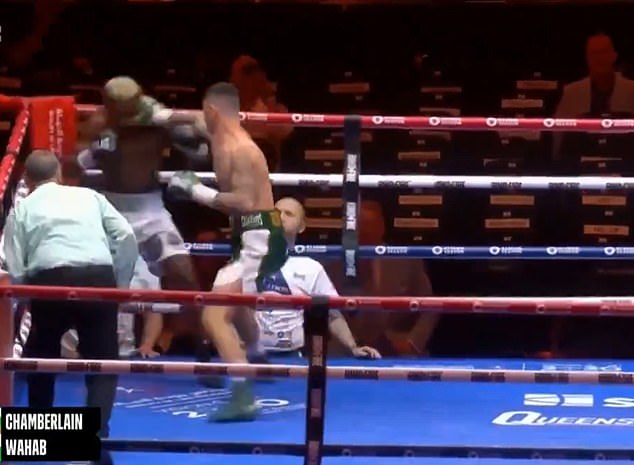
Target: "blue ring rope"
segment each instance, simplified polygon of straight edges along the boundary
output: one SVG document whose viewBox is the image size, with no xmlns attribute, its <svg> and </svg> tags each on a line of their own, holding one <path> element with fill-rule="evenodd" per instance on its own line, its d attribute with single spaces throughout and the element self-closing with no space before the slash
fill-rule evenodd
<svg viewBox="0 0 634 465">
<path fill-rule="evenodd" d="M 625 449 L 608 449 L 517 447 L 485 446 L 414 446 L 392 445 L 338 445 L 328 444 L 323 446 L 323 456 L 394 457 L 424 457 L 536 459 L 597 460 L 634 460 L 634 451 Z M 102 448 L 114 452 L 197 453 L 235 455 L 280 455 L 301 456 L 305 455 L 305 446 L 301 444 L 220 442 L 186 441 L 133 440 L 102 439 Z"/>
<path fill-rule="evenodd" d="M 508 259 L 531 260 L 634 260 L 634 247 L 618 247 L 610 246 L 606 247 L 588 246 L 396 246 L 378 245 L 376 246 L 359 246 L 359 254 L 360 258 L 411 258 L 424 259 L 493 260 Z M 291 255 L 308 256 L 319 258 L 342 258 L 343 248 L 339 245 L 311 245 L 296 245 L 291 251 Z M 231 245 L 224 243 L 213 243 L 186 243 L 185 245 L 192 255 L 203 256 L 229 256 L 231 252 Z"/>
</svg>

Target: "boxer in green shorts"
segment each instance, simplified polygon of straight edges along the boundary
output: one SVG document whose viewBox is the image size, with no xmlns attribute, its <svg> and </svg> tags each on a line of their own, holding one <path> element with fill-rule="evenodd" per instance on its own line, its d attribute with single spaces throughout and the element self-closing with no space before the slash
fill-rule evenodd
<svg viewBox="0 0 634 465">
<path fill-rule="evenodd" d="M 242 128 L 239 116 L 239 96 L 236 88 L 230 84 L 220 82 L 208 89 L 203 104 L 203 111 L 210 143 L 218 190 L 202 185 L 193 172 L 177 172 L 169 182 L 168 193 L 227 213 L 232 221 L 233 259 L 219 271 L 212 288 L 212 292 L 223 293 L 257 293 L 260 289 L 261 280 L 266 274 L 279 271 L 286 260 L 287 246 L 283 233 L 279 211 L 275 210 L 272 189 L 265 157 L 246 131 Z M 247 357 L 242 342 L 249 347 L 258 347 L 259 330 L 253 309 L 238 307 L 208 307 L 203 310 L 202 320 L 204 328 L 216 347 L 223 361 L 232 364 L 247 364 Z M 245 379 L 237 378 L 232 380 L 232 396 L 228 404 L 210 417 L 214 421 L 250 421 L 256 418 L 257 408 L 250 384 Z"/>
</svg>

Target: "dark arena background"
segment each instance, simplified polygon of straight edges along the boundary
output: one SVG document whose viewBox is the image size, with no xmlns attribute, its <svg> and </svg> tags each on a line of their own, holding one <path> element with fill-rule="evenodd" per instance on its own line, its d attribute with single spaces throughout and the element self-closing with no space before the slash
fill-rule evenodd
<svg viewBox="0 0 634 465">
<path fill-rule="evenodd" d="M 100 105 L 102 84 L 116 75 L 134 76 L 147 93 L 172 108 L 199 110 L 206 87 L 219 81 L 235 80 L 246 68 L 265 72 L 266 81 L 257 92 L 247 82 L 240 90 L 245 112 L 382 116 L 435 116 L 450 126 L 452 118 L 485 117 L 486 124 L 476 130 L 415 130 L 362 128 L 360 136 L 360 175 L 634 177 L 634 2 L 626 1 L 313 1 L 202 1 L 7 0 L 0 2 L 0 95 L 10 97 L 73 96 L 77 105 Z M 413 188 L 406 186 L 360 189 L 359 232 L 354 241 L 377 254 L 359 260 L 357 280 L 349 281 L 343 257 L 320 258 L 340 295 L 441 297 L 620 297 L 631 307 L 634 284 L 633 198 L 632 189 L 480 188 Z M 541 458 L 550 447 L 593 448 L 587 455 L 568 453 L 567 459 L 605 458 L 631 448 L 628 426 L 634 425 L 632 386 L 580 386 L 447 383 L 447 388 L 421 383 L 334 380 L 328 395 L 328 412 L 335 426 L 326 426 L 326 443 L 458 445 L 530 448 Z M 336 338 L 329 340 L 334 365 L 460 369 L 628 373 L 634 369 L 634 324 L 630 318 L 615 316 L 405 313 L 356 310 L 344 313 L 357 345 L 375 347 L 384 357 L 378 361 L 353 360 Z M 236 441 L 302 442 L 305 386 L 297 379 L 257 385 L 264 419 L 247 427 L 208 425 L 205 416 L 227 398 L 227 390 L 205 390 L 186 377 L 164 374 L 166 381 L 138 375 L 121 376 L 111 437 Z M 272 135 L 256 120 L 244 124 L 264 153 L 272 174 L 342 174 L 346 151 L 343 127 L 293 127 Z M 306 230 L 297 238 L 300 245 L 346 246 L 342 187 L 306 183 L 300 186 L 274 186 L 275 197 L 295 196 L 306 209 Z M 0 143 L 11 148 L 0 163 L 3 223 L 19 190 L 21 163 L 30 150 L 28 133 L 16 148 L 16 112 L 0 106 Z M 166 199 L 167 206 L 187 243 L 229 242 L 227 216 L 212 210 Z M 191 328 L 199 322 L 172 315 L 156 347 L 161 360 L 191 360 L 198 350 Z M 543 127 L 576 126 L 577 119 L 595 119 L 609 129 L 617 121 L 626 121 L 624 132 L 548 131 L 515 127 L 518 118 L 546 118 Z M 200 280 L 207 290 L 227 257 L 200 254 L 193 258 Z M 210 160 L 193 163 L 175 146 L 161 170 L 214 171 Z M 77 405 L 83 385 L 73 376 L 59 376 L 59 404 Z M 232 457 L 164 454 L 171 463 L 222 463 Z M 244 463 L 297 463 L 300 458 L 246 457 Z M 115 463 L 134 463 L 159 454 L 121 454 Z M 389 258 L 378 258 L 380 245 L 409 247 Z M 396 458 L 347 459 L 355 463 L 396 464 Z M 64 169 L 69 179 L 84 181 L 71 162 Z M 406 463 L 449 463 L 449 459 L 406 459 Z M 275 363 L 304 364 L 305 359 L 282 358 Z M 325 458 L 324 464 L 343 464 L 344 458 Z M 144 434 L 147 424 L 156 424 L 157 434 Z M 18 388 L 15 403 L 24 402 L 24 393 Z M 530 250 L 541 250 L 534 259 L 525 259 Z M 366 395 L 362 408 L 353 405 Z"/>
<path fill-rule="evenodd" d="M 99 103 L 98 86 L 117 73 L 135 76 L 151 94 L 175 107 L 198 108 L 203 90 L 212 83 L 228 79 L 234 59 L 245 54 L 257 59 L 277 88 L 278 99 L 292 112 L 415 115 L 438 108 L 466 116 L 553 116 L 564 85 L 587 75 L 584 47 L 589 36 L 600 31 L 610 36 L 619 55 L 618 68 L 628 77 L 634 48 L 628 20 L 634 9 L 629 2 L 398 2 L 377 3 L 347 2 L 139 2 L 80 1 L 74 2 L 2 2 L 2 55 L 5 93 L 27 95 L 75 95 L 79 103 Z M 430 198 L 427 205 L 399 205 L 395 190 L 362 190 L 362 198 L 380 201 L 386 226 L 385 242 L 396 245 L 629 245 L 632 217 L 629 201 L 609 214 L 602 206 L 584 206 L 579 192 L 535 192 L 533 205 L 491 205 L 487 190 L 440 191 L 442 205 Z M 370 174 L 444 174 L 577 175 L 595 168 L 573 162 L 592 155 L 618 156 L 619 162 L 595 163 L 596 173 L 629 175 L 632 170 L 629 141 L 586 140 L 567 157 L 574 160 L 554 160 L 550 133 L 526 140 L 492 132 L 452 132 L 450 141 L 410 137 L 400 131 L 375 131 L 363 147 L 362 172 Z M 633 266 L 627 261 L 523 261 L 431 260 L 425 263 L 435 295 L 629 295 Z M 428 348 L 439 355 L 521 355 L 551 349 L 552 318 L 468 316 L 442 317 Z M 631 356 L 629 320 L 593 320 L 586 323 L 578 319 L 557 335 L 561 342 L 586 356 Z M 297 173 L 340 172 L 342 160 L 306 160 L 307 149 L 343 148 L 328 129 L 298 129 L 282 143 L 275 171 Z M 186 238 L 194 241 L 198 234 L 226 226 L 223 218 L 181 207 L 172 211 Z M 340 231 L 330 222 L 317 222 L 301 239 L 307 243 L 340 243 Z M 309 207 L 308 217 L 335 220 L 342 215 L 338 207 Z M 400 160 L 397 153 L 414 150 L 441 153 L 436 159 Z M 287 193 L 304 197 L 339 197 L 336 190 L 291 190 Z M 548 89 L 517 88 L 520 80 L 553 81 Z M 518 222 L 487 228 L 486 219 L 518 217 Z M 338 83 L 370 84 L 350 87 L 346 93 L 329 93 L 329 86 Z M 165 163 L 168 170 L 183 164 L 177 155 Z M 585 225 L 605 224 L 604 232 L 589 232 Z M 405 217 L 422 221 L 399 228 Z M 623 234 L 608 226 L 623 226 Z"/>
</svg>

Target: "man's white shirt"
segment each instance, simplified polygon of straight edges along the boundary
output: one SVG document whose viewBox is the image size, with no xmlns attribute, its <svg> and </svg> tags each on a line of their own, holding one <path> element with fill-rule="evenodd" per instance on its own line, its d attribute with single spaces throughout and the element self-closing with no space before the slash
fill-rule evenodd
<svg viewBox="0 0 634 465">
<path fill-rule="evenodd" d="M 289 257 L 280 271 L 266 277 L 263 283 L 263 292 L 285 295 L 322 295 L 337 296 L 338 294 L 322 265 L 314 259 L 307 257 Z M 303 322 L 303 312 L 292 310 L 265 310 L 256 312 L 258 323 L 260 327 L 260 342 L 267 351 L 289 351 L 301 349 L 304 345 Z"/>
</svg>

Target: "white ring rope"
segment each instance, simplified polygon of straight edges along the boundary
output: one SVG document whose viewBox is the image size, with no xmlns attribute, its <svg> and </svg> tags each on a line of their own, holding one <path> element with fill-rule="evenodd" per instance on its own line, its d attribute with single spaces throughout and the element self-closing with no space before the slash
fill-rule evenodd
<svg viewBox="0 0 634 465">
<path fill-rule="evenodd" d="M 449 188 L 462 189 L 493 189 L 516 190 L 627 190 L 634 189 L 634 177 L 559 177 L 537 176 L 447 176 L 425 175 L 359 175 L 359 186 L 366 188 L 416 188 L 439 189 Z M 341 187 L 343 179 L 342 174 L 311 174 L 289 173 L 271 173 L 270 178 L 274 185 L 291 186 Z M 215 182 L 217 176 L 212 172 L 197 172 L 199 179 L 209 182 Z M 160 171 L 159 180 L 163 183 L 169 182 L 175 171 Z M 102 174 L 102 170 L 86 170 L 85 174 L 89 176 L 98 176 Z"/>
<path fill-rule="evenodd" d="M 508 383 L 544 383 L 613 384 L 634 384 L 634 373 L 617 371 L 561 371 L 445 368 L 337 366 L 328 366 L 326 370 L 328 378 L 336 379 L 369 380 L 429 381 L 438 382 L 485 382 Z M 112 374 L 197 375 L 215 375 L 253 378 L 264 377 L 289 378 L 306 378 L 308 374 L 308 366 L 286 365 L 267 365 L 181 362 L 139 361 L 39 359 L 29 358 L 20 359 L 0 358 L 0 371 L 67 373 L 81 374 L 86 373 Z"/>
</svg>

